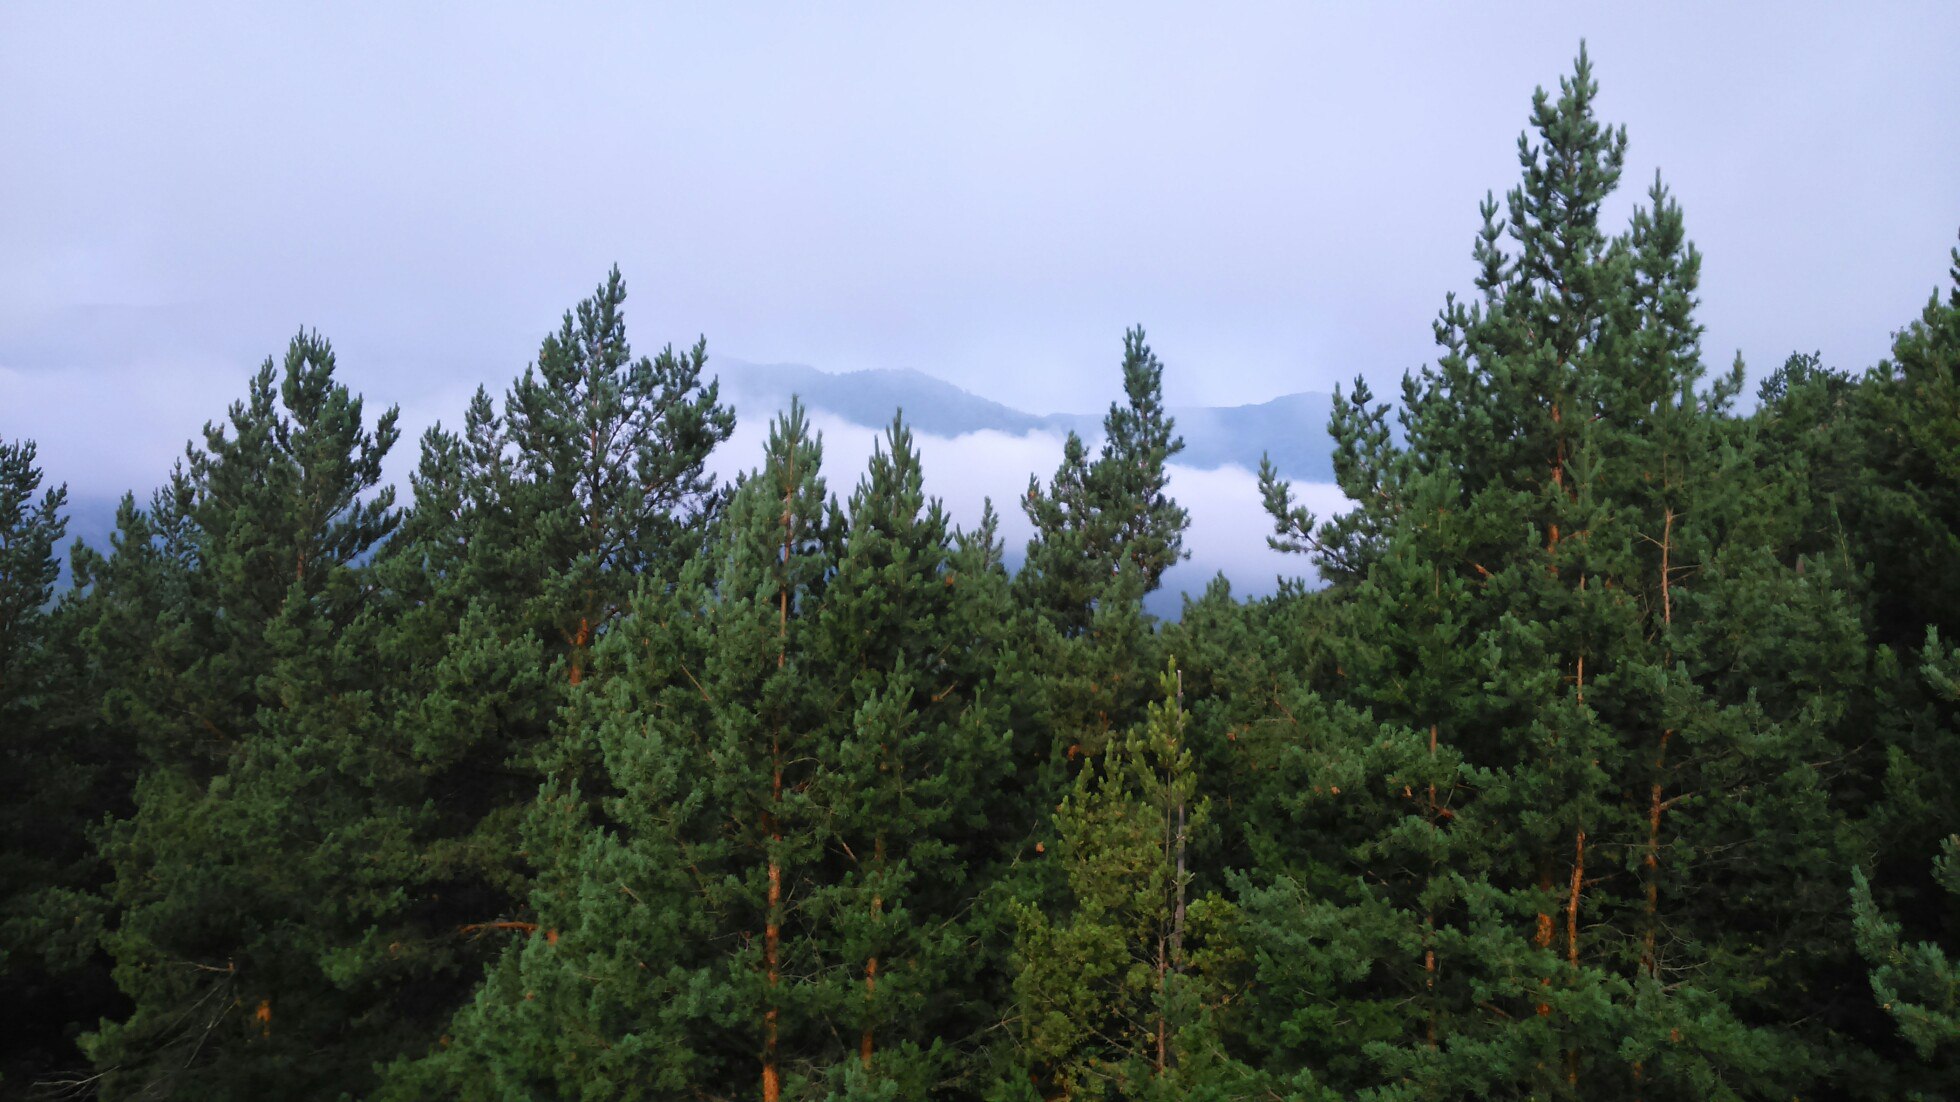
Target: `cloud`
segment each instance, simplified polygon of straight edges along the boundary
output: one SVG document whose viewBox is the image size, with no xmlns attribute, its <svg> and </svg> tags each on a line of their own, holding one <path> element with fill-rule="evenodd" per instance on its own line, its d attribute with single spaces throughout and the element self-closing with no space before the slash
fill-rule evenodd
<svg viewBox="0 0 1960 1102">
<path fill-rule="evenodd" d="M 1199 595 L 1214 576 L 1224 574 L 1239 597 L 1269 595 L 1277 589 L 1277 578 L 1305 578 L 1318 585 L 1318 575 L 1304 557 L 1273 551 L 1265 542 L 1272 529 L 1254 473 L 1238 466 L 1198 469 L 1172 465 L 1170 493 L 1190 514 L 1191 523 L 1185 542 L 1191 558 L 1166 573 L 1164 590 Z M 1335 484 L 1319 482 L 1294 483 L 1295 498 L 1323 519 L 1344 511 L 1352 505 Z"/>
<path fill-rule="evenodd" d="M 51 483 L 68 483 L 77 514 L 74 534 L 102 543 L 116 497 L 127 488 L 146 498 L 208 421 L 222 419 L 229 404 L 243 397 L 248 373 L 228 358 L 174 356 L 125 364 L 67 368 L 53 381 L 44 370 L 0 366 L 0 438 L 36 438 L 36 429 L 74 418 L 77 409 L 88 410 L 88 432 L 47 434 L 39 439 L 39 462 Z M 1266 548 L 1268 526 L 1254 474 L 1237 466 L 1203 469 L 1172 465 L 1170 492 L 1192 515 L 1185 542 L 1191 558 L 1172 568 L 1151 607 L 1162 615 L 1177 612 L 1177 593 L 1198 594 L 1221 572 L 1241 597 L 1271 593 L 1277 577 L 1313 577 L 1309 563 Z M 1018 561 L 1033 530 L 1019 505 L 1032 475 L 1046 481 L 1059 462 L 1064 442 L 1059 434 L 1038 431 L 1019 435 L 988 430 L 950 436 L 916 434 L 928 492 L 941 500 L 955 525 L 975 527 L 991 498 L 1010 562 Z M 400 488 L 400 501 L 409 503 L 407 480 L 419 457 L 419 434 L 437 420 L 455 429 L 474 385 L 452 381 L 405 397 L 401 419 L 402 437 L 385 464 L 385 479 Z M 810 419 L 824 441 L 827 488 L 842 501 L 851 494 L 884 432 L 814 410 Z M 770 422 L 749 415 L 710 460 L 710 469 L 725 480 L 759 465 Z M 1323 483 L 1302 483 L 1295 490 L 1316 512 L 1332 513 L 1347 506 L 1337 488 Z M 368 395 L 369 422 L 385 408 L 379 395 Z"/>
<path fill-rule="evenodd" d="M 1162 595 L 1150 603 L 1159 614 L 1175 614 L 1177 593 L 1200 594 L 1214 576 L 1224 573 L 1239 596 L 1271 594 L 1279 576 L 1315 578 L 1310 565 L 1301 558 L 1272 551 L 1264 541 L 1270 529 L 1254 473 L 1235 466 L 1200 469 L 1172 465 L 1170 494 L 1190 512 L 1191 522 L 1185 541 L 1191 557 L 1167 573 Z M 954 523 L 970 528 L 978 523 L 987 499 L 993 502 L 1011 561 L 1017 559 L 1033 531 L 1019 505 L 1031 475 L 1046 480 L 1059 462 L 1064 441 L 1058 435 L 1040 432 L 1012 435 L 991 430 L 953 436 L 916 435 L 927 492 L 941 499 Z M 874 446 L 884 433 L 816 410 L 809 415 L 824 444 L 823 472 L 830 492 L 845 500 L 866 469 Z M 710 467 L 727 479 L 760 465 L 769 422 L 752 416 L 739 422 L 735 434 L 712 458 Z M 1323 517 L 1344 510 L 1349 504 L 1337 487 L 1322 482 L 1295 484 L 1296 495 Z"/>
<path fill-rule="evenodd" d="M 222 419 L 230 403 L 245 396 L 245 373 L 234 370 L 216 370 L 208 363 L 138 360 L 121 365 L 70 368 L 53 377 L 38 371 L 0 365 L 0 437 L 36 439 L 39 463 L 51 482 L 69 484 L 78 494 L 112 497 L 131 487 L 142 494 L 161 483 L 189 440 L 200 437 L 205 422 Z M 50 426 L 72 425 L 84 431 L 49 432 Z"/>
<path fill-rule="evenodd" d="M 915 434 L 928 493 L 941 499 L 954 523 L 970 528 L 978 524 L 989 497 L 1001 519 L 1000 532 L 1010 548 L 1018 549 L 1033 532 L 1017 503 L 1026 490 L 1030 475 L 1038 471 L 1045 477 L 1060 461 L 1062 438 L 1045 432 L 1014 435 L 988 430 L 951 437 Z M 808 413 L 813 428 L 821 435 L 824 451 L 823 470 L 829 492 L 846 499 L 867 469 L 875 445 L 884 438 L 883 430 L 865 427 L 820 410 Z M 738 473 L 755 469 L 762 461 L 770 420 L 752 416 L 740 418 L 734 436 L 714 454 L 709 465 L 721 477 L 732 480 Z"/>
</svg>

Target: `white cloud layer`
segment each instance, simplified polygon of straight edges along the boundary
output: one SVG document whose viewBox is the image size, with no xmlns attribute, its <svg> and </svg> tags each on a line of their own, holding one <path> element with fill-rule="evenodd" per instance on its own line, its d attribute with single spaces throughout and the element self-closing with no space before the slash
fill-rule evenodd
<svg viewBox="0 0 1960 1102">
<path fill-rule="evenodd" d="M 247 374 L 232 366 L 174 360 L 154 363 L 139 358 L 122 365 L 70 369 L 52 387 L 45 374 L 0 365 L 0 438 L 36 440 L 38 463 L 50 484 L 67 483 L 75 495 L 113 498 L 129 488 L 141 493 L 161 483 L 189 440 L 200 437 L 205 421 L 222 419 L 229 404 L 244 397 Z M 69 431 L 48 432 L 48 428 L 68 424 Z"/>
<path fill-rule="evenodd" d="M 1239 596 L 1270 594 L 1279 576 L 1314 578 L 1311 566 L 1301 558 L 1272 551 L 1264 540 L 1271 529 L 1254 473 L 1234 466 L 1206 470 L 1172 465 L 1170 494 L 1190 512 L 1191 523 L 1185 542 L 1191 557 L 1166 574 L 1163 597 L 1151 602 L 1161 614 L 1176 611 L 1175 593 L 1199 594 L 1215 575 L 1225 574 Z M 970 528 L 980 520 L 986 500 L 992 499 L 1011 561 L 1017 560 L 1033 530 L 1019 506 L 1032 474 L 1045 482 L 1059 462 L 1064 441 L 1046 432 L 1018 436 L 984 431 L 952 437 L 915 435 L 928 493 L 941 499 L 954 523 Z M 844 501 L 865 471 L 874 446 L 884 433 L 815 410 L 808 416 L 822 436 L 827 490 Z M 760 464 L 769 421 L 751 416 L 740 421 L 733 437 L 710 461 L 717 474 L 729 479 Z M 1323 517 L 1345 509 L 1349 503 L 1331 483 L 1296 484 L 1296 496 Z"/>
<path fill-rule="evenodd" d="M 222 419 L 229 404 L 243 397 L 249 372 L 232 363 L 175 360 L 73 369 L 63 374 L 64 388 L 49 388 L 43 374 L 0 365 L 0 438 L 35 438 L 34 429 L 71 414 L 76 405 L 89 410 L 87 435 L 56 434 L 40 439 L 38 461 L 50 483 L 67 483 L 76 507 L 85 512 L 71 532 L 97 542 L 106 532 L 108 503 L 129 488 L 141 499 L 162 480 L 206 421 Z M 1310 563 L 1271 551 L 1264 542 L 1270 528 L 1253 473 L 1237 467 L 1201 469 L 1172 465 L 1170 492 L 1192 516 L 1185 543 L 1191 557 L 1168 572 L 1163 594 L 1151 602 L 1159 613 L 1175 613 L 1177 593 L 1198 594 L 1222 572 L 1241 596 L 1271 593 L 1279 576 L 1313 578 Z M 988 498 L 994 503 L 1010 562 L 1018 561 L 1032 530 L 1019 504 L 1032 474 L 1045 482 L 1059 463 L 1064 441 L 1056 434 L 983 431 L 951 437 L 917 434 L 928 492 L 941 500 L 955 524 L 970 528 L 978 523 Z M 436 421 L 457 427 L 472 386 L 456 384 L 421 392 L 403 403 L 400 440 L 385 464 L 386 478 L 401 488 L 400 501 L 408 503 L 407 478 L 418 460 L 420 433 Z M 841 501 L 849 498 L 883 432 L 814 410 L 811 423 L 823 436 L 827 486 Z M 735 435 L 710 460 L 711 469 L 725 480 L 760 464 L 770 421 L 752 414 L 739 418 Z M 1294 488 L 1306 505 L 1323 515 L 1346 508 L 1346 499 L 1331 484 L 1303 483 Z M 367 412 L 370 425 L 387 403 L 370 393 Z"/>
</svg>

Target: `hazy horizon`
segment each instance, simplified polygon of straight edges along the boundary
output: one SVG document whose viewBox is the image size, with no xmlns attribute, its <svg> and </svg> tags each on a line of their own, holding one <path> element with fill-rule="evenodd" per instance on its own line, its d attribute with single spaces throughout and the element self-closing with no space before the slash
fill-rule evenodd
<svg viewBox="0 0 1960 1102">
<path fill-rule="evenodd" d="M 0 436 L 36 438 L 48 476 L 92 498 L 155 485 L 203 422 L 220 417 L 258 363 L 304 325 L 334 341 L 344 377 L 377 408 L 402 406 L 406 453 L 427 423 L 455 419 L 478 384 L 500 393 L 560 316 L 618 262 L 631 288 L 629 332 L 641 352 L 706 335 L 711 357 L 808 364 L 829 372 L 909 367 L 1027 412 L 1101 410 L 1117 393 L 1122 329 L 1141 322 L 1166 364 L 1165 397 L 1172 406 L 1242 405 L 1367 377 L 1382 391 L 1433 356 L 1429 323 L 1448 292 L 1470 289 L 1477 201 L 1512 187 L 1533 88 L 1555 86 L 1585 38 L 1601 85 L 1600 117 L 1629 128 L 1627 174 L 1605 220 L 1617 228 L 1659 169 L 1703 254 L 1704 361 L 1716 372 L 1742 353 L 1756 378 L 1798 350 L 1854 370 L 1874 363 L 1944 277 L 1960 214 L 1960 154 L 1946 105 L 1960 101 L 1960 7 L 1925 2 L 1861 11 L 1814 3 L 1764 17 L 1742 9 L 1603 10 L 1536 4 L 1420 9 L 1094 5 L 961 11 L 882 6 L 874 17 L 633 7 L 271 10 L 14 5 L 0 12 L 0 190 Z M 1056 462 L 1017 449 L 945 454 L 963 469 Z"/>
</svg>

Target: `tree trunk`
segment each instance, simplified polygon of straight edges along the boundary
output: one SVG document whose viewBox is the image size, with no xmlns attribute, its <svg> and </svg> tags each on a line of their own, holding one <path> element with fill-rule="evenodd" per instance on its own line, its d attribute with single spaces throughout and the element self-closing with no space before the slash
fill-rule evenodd
<svg viewBox="0 0 1960 1102">
<path fill-rule="evenodd" d="M 1666 805 L 1663 801 L 1667 750 L 1674 730 L 1666 727 L 1661 733 L 1654 762 L 1654 776 L 1651 784 L 1648 814 L 1648 836 L 1643 862 L 1646 878 L 1643 923 L 1641 966 L 1652 976 L 1658 976 L 1657 949 L 1658 907 L 1658 861 L 1662 816 Z M 1661 552 L 1660 584 L 1663 612 L 1664 633 L 1671 630 L 1671 530 L 1675 512 L 1670 508 L 1665 512 Z M 1671 649 L 1665 654 L 1664 666 L 1671 667 Z"/>
<path fill-rule="evenodd" d="M 1161 1076 L 1166 1068 L 1167 1046 L 1167 1022 L 1165 1008 L 1167 973 L 1166 940 L 1160 931 L 1156 963 L 1157 969 L 1158 1011 L 1155 1034 L 1156 1053 L 1152 1073 Z"/>
<path fill-rule="evenodd" d="M 1582 829 L 1575 831 L 1575 846 L 1566 916 L 1566 932 L 1568 961 L 1576 969 L 1579 960 L 1578 923 L 1585 859 L 1586 832 Z"/>
<path fill-rule="evenodd" d="M 1168 778 L 1174 799 L 1168 824 L 1172 834 L 1169 840 L 1173 859 L 1173 893 L 1167 950 L 1161 939 L 1159 951 L 1159 1012 L 1157 1046 L 1157 1070 L 1159 1074 L 1174 1063 L 1168 1043 L 1167 1007 L 1168 999 L 1168 976 L 1181 973 L 1183 962 L 1183 942 L 1186 919 L 1187 809 L 1178 786 L 1179 778 L 1174 774 Z M 1171 761 L 1175 762 L 1182 749 L 1182 673 L 1180 669 L 1176 675 L 1176 725 L 1171 746 Z"/>
<path fill-rule="evenodd" d="M 874 1013 L 879 957 L 875 950 L 867 959 L 865 970 L 865 1018 L 861 1033 L 859 1054 L 862 1067 L 867 1071 L 871 1069 L 874 1050 Z M 874 875 L 882 880 L 885 858 L 885 839 L 880 835 L 874 842 Z M 874 925 L 882 923 L 882 888 L 875 888 L 871 904 L 871 911 Z"/>
<path fill-rule="evenodd" d="M 762 1063 L 762 1095 L 764 1102 L 779 1102 L 780 1084 L 777 1066 L 779 1015 L 777 991 L 780 980 L 780 954 L 782 871 L 776 850 L 781 838 L 779 825 L 771 813 L 768 826 L 771 847 L 768 855 L 766 913 L 764 939 L 764 959 L 768 996 L 765 1012 Z M 772 803 L 780 801 L 781 769 L 779 759 L 774 771 Z M 772 744 L 772 753 L 779 755 L 778 748 Z"/>
<path fill-rule="evenodd" d="M 590 640 L 591 629 L 589 617 L 581 616 L 577 630 L 570 641 L 571 649 L 569 667 L 569 683 L 574 686 L 582 684 L 586 648 Z"/>
<path fill-rule="evenodd" d="M 1426 1046 L 1432 1049 L 1436 1048 L 1438 1010 L 1436 999 L 1437 968 L 1433 943 L 1434 927 L 1434 909 L 1425 909 L 1423 930 L 1424 983 L 1427 1012 L 1425 1035 Z M 1432 829 L 1437 829 L 1440 809 L 1438 804 L 1436 786 L 1432 778 L 1428 786 L 1428 809 Z M 1437 751 L 1439 726 L 1432 723 L 1429 734 L 1428 750 L 1432 765 Z M 1431 878 L 1435 876 L 1435 861 L 1431 861 Z"/>
<path fill-rule="evenodd" d="M 1643 942 L 1641 965 L 1651 976 L 1658 976 L 1657 951 L 1658 908 L 1658 857 L 1662 817 L 1665 805 L 1663 799 L 1663 779 L 1667 749 L 1673 732 L 1670 728 L 1662 732 L 1654 762 L 1655 778 L 1651 784 L 1648 814 L 1648 836 L 1643 861 L 1647 882 L 1645 888 Z"/>
<path fill-rule="evenodd" d="M 1575 832 L 1575 846 L 1566 916 L 1567 960 L 1576 977 L 1579 964 L 1578 920 L 1584 872 L 1586 833 L 1581 829 Z M 1579 1069 L 1579 1052 L 1575 1044 L 1568 1047 L 1566 1055 L 1568 1084 L 1576 1088 Z"/>
<path fill-rule="evenodd" d="M 771 741 L 771 786 L 769 811 L 765 817 L 769 840 L 764 955 L 768 999 L 764 1017 L 764 1037 L 761 1080 L 763 1102 L 779 1102 L 781 1088 L 777 1062 L 779 1015 L 777 992 L 780 981 L 780 957 L 782 870 L 779 854 L 782 837 L 778 813 L 784 784 L 780 731 Z M 779 670 L 786 666 L 787 642 L 788 561 L 793 541 L 793 482 L 785 486 L 784 509 L 781 522 L 783 543 L 781 564 L 785 571 L 779 590 L 779 649 L 777 666 Z"/>
</svg>

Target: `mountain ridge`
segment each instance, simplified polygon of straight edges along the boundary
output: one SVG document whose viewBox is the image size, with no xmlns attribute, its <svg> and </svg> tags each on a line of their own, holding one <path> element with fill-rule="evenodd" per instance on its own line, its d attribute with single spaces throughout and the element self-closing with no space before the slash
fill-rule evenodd
<svg viewBox="0 0 1960 1102">
<path fill-rule="evenodd" d="M 711 367 L 739 418 L 766 417 L 786 407 L 794 395 L 806 405 L 868 428 L 883 428 L 901 408 L 909 425 L 920 433 L 948 438 L 991 430 L 1016 437 L 1041 432 L 1060 435 L 1073 431 L 1092 443 L 1101 437 L 1102 414 L 1030 413 L 978 395 L 915 368 L 866 369 L 836 373 L 797 363 L 758 363 L 723 357 Z M 1332 397 L 1318 392 L 1300 392 L 1246 405 L 1173 407 L 1170 411 L 1187 446 L 1175 459 L 1176 464 L 1203 470 L 1235 466 L 1256 472 L 1263 455 L 1269 455 L 1282 477 L 1307 482 L 1333 482 L 1331 437 L 1326 432 Z"/>
</svg>

